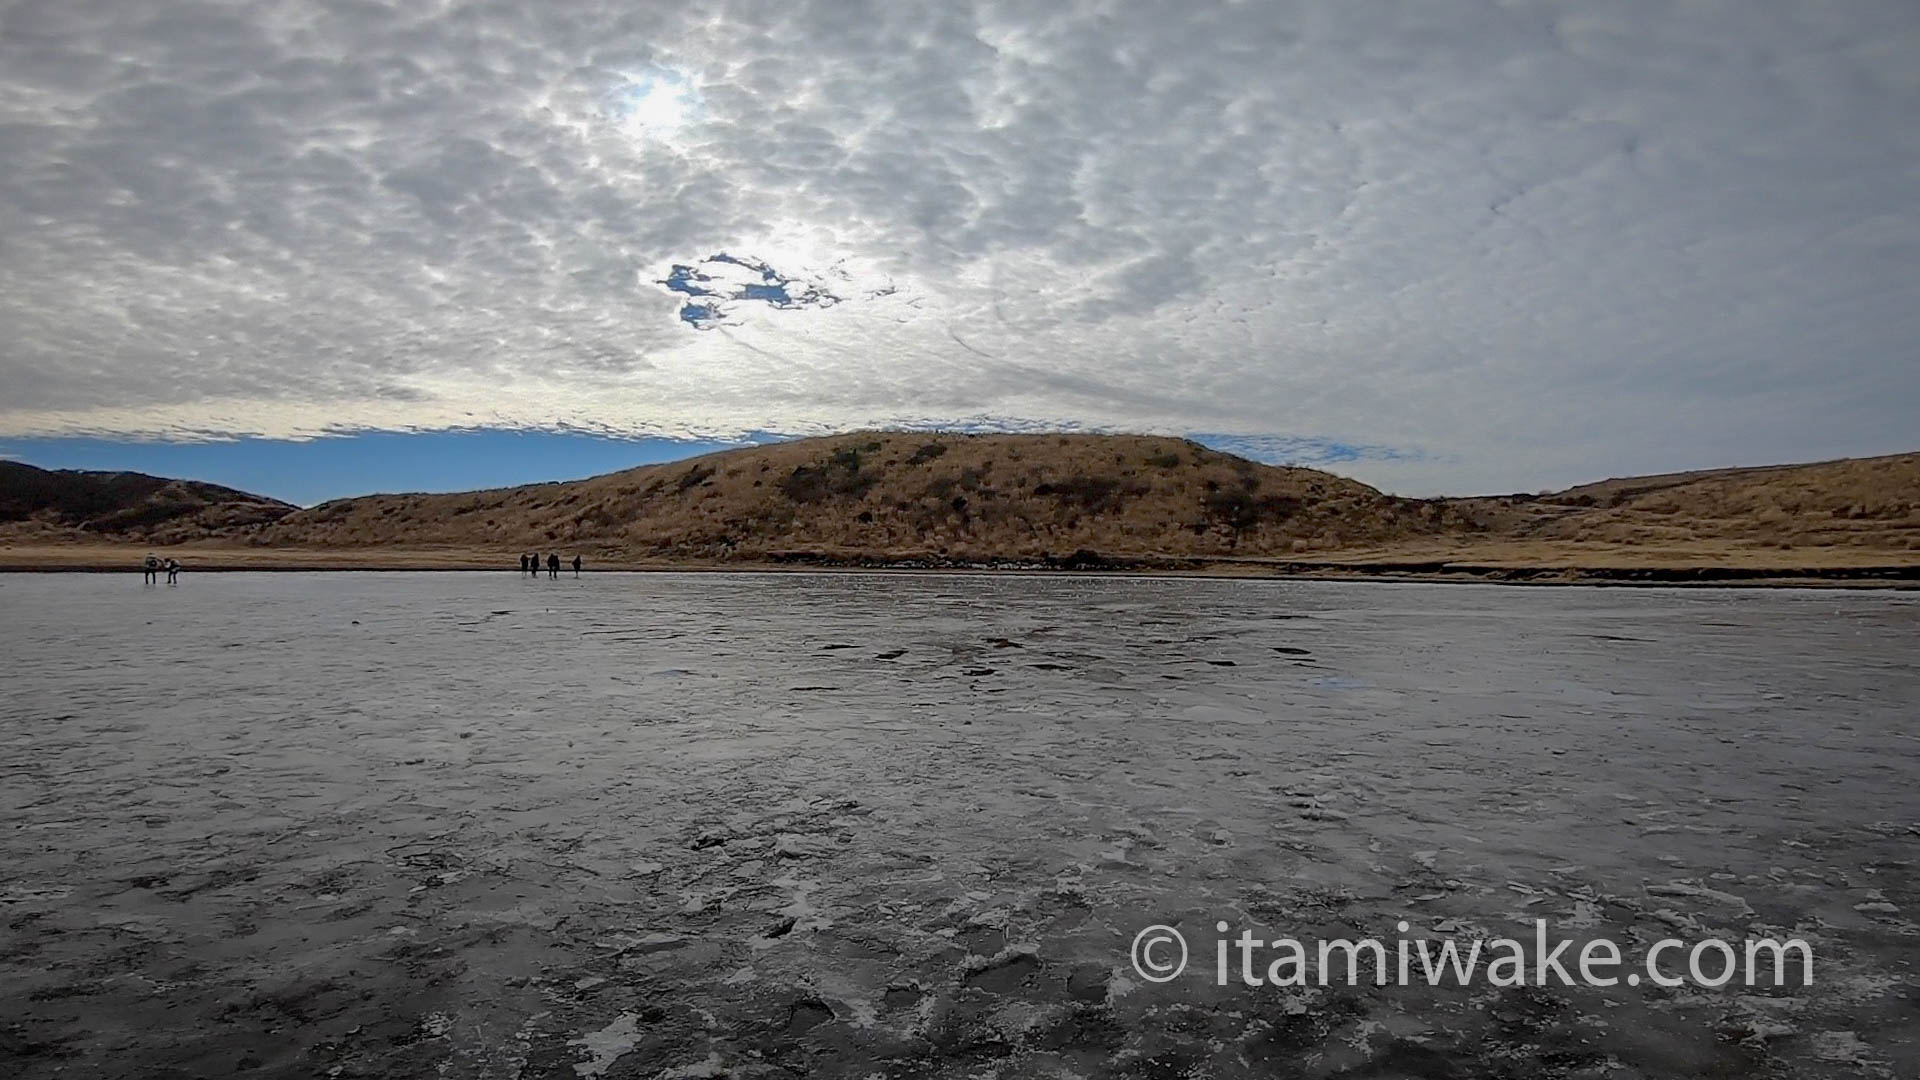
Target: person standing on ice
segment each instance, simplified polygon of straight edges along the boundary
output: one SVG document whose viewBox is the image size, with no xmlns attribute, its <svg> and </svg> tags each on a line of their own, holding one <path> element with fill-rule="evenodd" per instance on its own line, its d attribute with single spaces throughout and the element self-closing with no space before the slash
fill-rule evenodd
<svg viewBox="0 0 1920 1080">
<path fill-rule="evenodd" d="M 152 553 L 148 553 L 143 560 L 142 564 L 143 576 L 143 584 L 157 584 L 161 563 L 158 557 Z"/>
<path fill-rule="evenodd" d="M 547 565 L 550 579 L 557 579 L 557 575 L 560 563 L 557 553 L 550 553 L 547 558 Z"/>
<path fill-rule="evenodd" d="M 573 558 L 571 563 L 573 571 L 577 578 L 582 568 L 582 560 L 580 556 L 576 554 Z"/>
<path fill-rule="evenodd" d="M 167 583 L 170 585 L 177 585 L 177 578 L 181 568 L 179 563 L 174 559 L 170 557 L 164 561 L 164 567 L 167 577 Z"/>
</svg>

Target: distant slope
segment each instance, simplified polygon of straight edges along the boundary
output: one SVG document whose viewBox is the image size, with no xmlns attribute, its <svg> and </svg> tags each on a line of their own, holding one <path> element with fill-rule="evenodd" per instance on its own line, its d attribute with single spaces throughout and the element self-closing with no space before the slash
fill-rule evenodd
<svg viewBox="0 0 1920 1080">
<path fill-rule="evenodd" d="M 9 539 L 118 539 L 170 543 L 214 537 L 237 537 L 281 518 L 297 509 L 290 504 L 213 484 L 163 478 L 133 472 L 51 471 L 16 462 L 0 461 L 0 531 Z"/>
<path fill-rule="evenodd" d="M 1279 557 L 1518 562 L 1528 565 L 1864 565 L 1913 561 L 1920 550 L 1920 453 L 1819 463 L 1618 478 L 1547 494 L 1415 500 L 1386 495 L 1359 482 L 1312 469 L 1266 466 L 1173 438 L 1099 435 L 953 435 L 867 431 L 735 450 L 586 479 L 455 494 L 395 494 L 340 500 L 305 509 L 218 486 L 126 473 L 53 472 L 0 461 L 0 541 L 16 545 L 107 540 L 156 544 L 188 542 L 339 551 L 459 549 L 485 562 L 520 551 L 581 553 L 605 562 L 818 559 L 880 561 L 943 557 L 950 561 L 1028 560 L 1091 550 L 1104 556 Z"/>
<path fill-rule="evenodd" d="M 1278 554 L 1474 533 L 1476 522 L 1444 503 L 1391 497 L 1356 481 L 1309 469 L 1266 466 L 1172 438 L 1094 435 L 943 435 L 868 432 L 740 449 L 578 481 L 450 495 L 385 495 L 331 502 L 289 515 L 260 533 L 258 543 L 325 547 L 452 545 L 509 550 L 566 550 L 635 556 L 760 558 L 796 551 L 865 556 L 1034 557 L 1089 549 L 1105 554 Z"/>
<path fill-rule="evenodd" d="M 1670 546 L 1711 544 L 1734 547 L 1920 549 L 1920 452 L 1808 464 L 1737 468 L 1611 479 L 1533 498 L 1452 500 L 1491 523 L 1503 539 Z"/>
</svg>

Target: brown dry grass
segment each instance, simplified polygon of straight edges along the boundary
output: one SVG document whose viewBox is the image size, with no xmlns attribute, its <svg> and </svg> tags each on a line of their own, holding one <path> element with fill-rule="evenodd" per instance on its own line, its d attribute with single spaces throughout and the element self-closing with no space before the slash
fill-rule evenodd
<svg viewBox="0 0 1920 1080">
<path fill-rule="evenodd" d="M 1455 499 L 1496 526 L 1492 531 L 1505 542 L 1723 552 L 1796 552 L 1803 561 L 1821 552 L 1841 553 L 1839 558 L 1875 558 L 1889 552 L 1920 552 L 1920 453 L 1815 463 L 1611 479 L 1532 499 Z"/>
<path fill-rule="evenodd" d="M 971 558 L 1060 556 L 1082 548 L 1122 555 L 1294 554 L 1468 532 L 1472 526 L 1445 504 L 1389 497 L 1366 485 L 1314 470 L 1261 465 L 1180 440 L 1139 436 L 1035 435 L 965 436 L 870 432 L 736 450 L 579 481 L 450 495 L 390 495 L 332 502 L 290 515 L 258 535 L 259 544 L 333 548 L 456 545 L 498 550 L 583 551 L 595 556 L 753 559 L 796 549 L 837 554 Z"/>
<path fill-rule="evenodd" d="M 796 552 L 843 560 L 1034 560 L 1088 549 L 1110 557 L 1162 556 L 1179 564 L 1261 573 L 1261 560 L 1336 566 L 1426 562 L 1521 568 L 1725 568 L 1802 570 L 1920 565 L 1920 454 L 1610 480 L 1548 495 L 1416 500 L 1387 496 L 1361 483 L 1314 470 L 1260 465 L 1179 440 L 1139 436 L 1035 435 L 976 436 L 870 432 L 736 450 L 577 481 L 445 495 L 381 495 L 322 504 L 239 534 L 214 532 L 179 551 L 201 567 L 511 567 L 520 551 L 582 553 L 593 568 L 765 564 Z M 118 566 L 158 537 L 102 546 L 103 536 L 22 521 L 1 529 L 0 566 Z"/>
<path fill-rule="evenodd" d="M 298 509 L 287 503 L 212 484 L 132 473 L 79 470 L 46 470 L 18 462 L 0 461 L 0 534 L 15 540 L 49 542 L 98 542 L 103 538 L 124 538 L 164 544 L 184 542 L 209 536 L 244 534 Z"/>
</svg>

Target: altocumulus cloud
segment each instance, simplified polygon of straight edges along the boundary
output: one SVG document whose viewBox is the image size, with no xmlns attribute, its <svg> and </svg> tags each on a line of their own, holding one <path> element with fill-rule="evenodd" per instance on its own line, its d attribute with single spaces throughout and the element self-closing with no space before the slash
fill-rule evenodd
<svg viewBox="0 0 1920 1080">
<path fill-rule="evenodd" d="M 1403 491 L 1507 489 L 1636 470 L 1906 449 L 1920 404 L 1920 221 L 1912 197 L 1920 150 L 1920 9 L 1909 0 L 1785 3 L 1012 3 L 277 2 L 13 0 L 0 15 L 0 435 L 301 436 L 359 428 L 559 427 L 695 438 L 892 423 L 1203 432 L 1236 446 L 1322 461 Z"/>
</svg>

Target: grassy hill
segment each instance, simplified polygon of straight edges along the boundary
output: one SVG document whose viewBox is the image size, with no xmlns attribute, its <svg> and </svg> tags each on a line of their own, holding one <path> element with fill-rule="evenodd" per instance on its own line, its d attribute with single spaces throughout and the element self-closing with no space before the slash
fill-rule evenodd
<svg viewBox="0 0 1920 1080">
<path fill-rule="evenodd" d="M 55 541 L 118 539 L 163 544 L 242 536 L 297 510 L 290 504 L 217 485 L 158 477 L 134 472 L 52 471 L 12 461 L 0 461 L 0 528 L 9 539 Z"/>
<path fill-rule="evenodd" d="M 1316 470 L 1262 465 L 1173 438 L 1107 435 L 952 435 L 866 432 L 733 450 L 586 479 L 453 494 L 390 494 L 339 500 L 303 509 L 218 486 L 125 473 L 54 472 L 0 462 L 0 545 L 34 565 L 115 564 L 121 557 L 81 559 L 79 544 L 194 544 L 223 550 L 234 565 L 377 565 L 396 558 L 411 565 L 497 565 L 524 550 L 586 555 L 595 565 L 805 561 L 848 562 L 1059 560 L 1086 550 L 1119 559 L 1336 561 L 1349 565 L 1476 564 L 1511 567 L 1705 567 L 1834 571 L 1849 567 L 1920 566 L 1920 454 L 1613 479 L 1553 493 L 1418 500 L 1391 496 L 1356 481 Z"/>
<path fill-rule="evenodd" d="M 734 450 L 577 481 L 448 495 L 384 495 L 336 501 L 288 515 L 259 534 L 257 543 L 326 547 L 453 545 L 511 550 L 560 549 L 610 555 L 754 558 L 795 551 L 899 557 L 944 555 L 955 558 L 1032 557 L 1090 549 L 1104 553 L 1200 555 L 1293 553 L 1473 532 L 1476 524 L 1447 503 L 1394 498 L 1358 482 L 1314 470 L 1262 465 L 1176 439 L 1139 436 L 1053 435 L 937 435 L 867 432 Z"/>
<path fill-rule="evenodd" d="M 1611 479 L 1533 498 L 1452 500 L 1485 517 L 1504 540 L 1661 547 L 1717 545 L 1748 549 L 1795 549 L 1920 551 L 1920 453 L 1805 464 L 1737 468 Z"/>
</svg>

